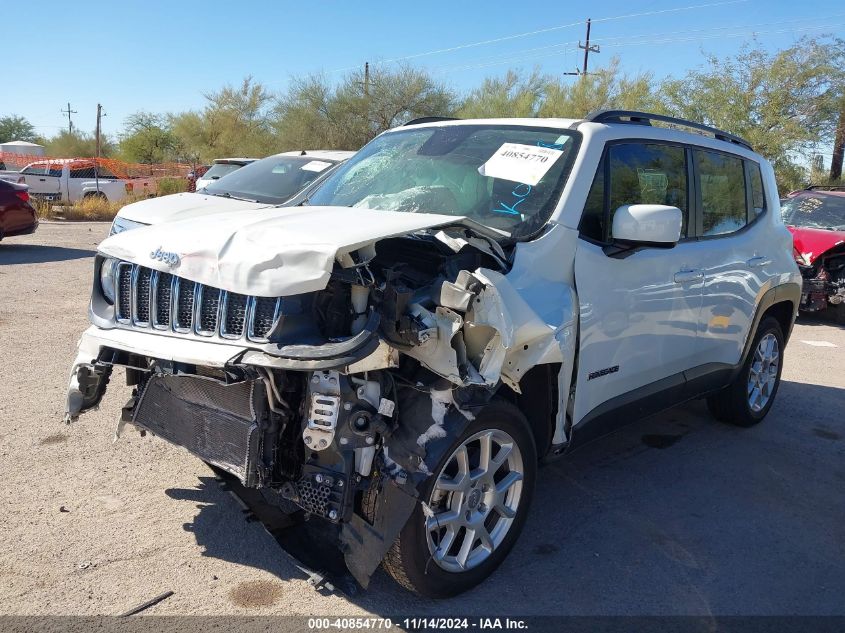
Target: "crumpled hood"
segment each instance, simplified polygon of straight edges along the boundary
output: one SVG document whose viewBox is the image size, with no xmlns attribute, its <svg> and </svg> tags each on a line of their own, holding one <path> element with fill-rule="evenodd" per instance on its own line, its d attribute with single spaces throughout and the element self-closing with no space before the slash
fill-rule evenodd
<svg viewBox="0 0 845 633">
<path fill-rule="evenodd" d="M 803 227 L 788 226 L 787 227 L 792 234 L 795 248 L 804 259 L 807 265 L 813 264 L 818 257 L 838 244 L 845 242 L 845 231 L 835 231 Z"/>
<path fill-rule="evenodd" d="M 336 257 L 385 238 L 449 224 L 470 222 L 460 216 L 397 212 L 341 207 L 300 206 L 284 208 L 273 208 L 227 214 L 216 214 L 200 219 L 178 221 L 127 231 L 111 236 L 99 245 L 100 253 L 232 292 L 267 297 L 285 296 L 321 290 L 327 285 Z M 178 262 L 172 267 L 168 262 L 173 260 L 171 254 L 178 256 Z"/>
<path fill-rule="evenodd" d="M 197 193 L 181 193 L 142 200 L 125 206 L 119 212 L 118 217 L 146 224 L 158 224 L 166 221 L 191 219 L 218 213 L 266 208 L 271 205 Z"/>
</svg>

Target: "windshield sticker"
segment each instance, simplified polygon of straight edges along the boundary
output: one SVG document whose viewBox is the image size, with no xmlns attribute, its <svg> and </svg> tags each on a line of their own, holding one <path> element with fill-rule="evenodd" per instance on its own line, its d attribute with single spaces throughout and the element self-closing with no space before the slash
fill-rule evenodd
<svg viewBox="0 0 845 633">
<path fill-rule="evenodd" d="M 320 172 L 324 170 L 332 165 L 332 163 L 318 160 L 314 160 L 307 163 L 300 168 L 303 170 L 315 172 Z"/>
<path fill-rule="evenodd" d="M 479 175 L 513 181 L 531 186 L 535 186 L 563 154 L 561 150 L 548 147 L 509 143 L 504 143 L 487 161 L 478 168 Z"/>
</svg>

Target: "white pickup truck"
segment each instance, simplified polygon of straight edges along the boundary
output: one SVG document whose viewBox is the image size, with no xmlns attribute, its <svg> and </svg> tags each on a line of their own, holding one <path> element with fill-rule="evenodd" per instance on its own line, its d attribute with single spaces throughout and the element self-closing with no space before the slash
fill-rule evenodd
<svg viewBox="0 0 845 633">
<path fill-rule="evenodd" d="M 20 173 L 23 177 L 23 182 L 30 187 L 30 195 L 38 199 L 61 202 L 75 203 L 86 197 L 99 197 L 114 203 L 130 195 L 155 195 L 157 188 L 156 178 L 120 178 L 103 165 L 99 166 L 91 159 L 50 159 L 31 163 L 23 168 Z"/>
</svg>

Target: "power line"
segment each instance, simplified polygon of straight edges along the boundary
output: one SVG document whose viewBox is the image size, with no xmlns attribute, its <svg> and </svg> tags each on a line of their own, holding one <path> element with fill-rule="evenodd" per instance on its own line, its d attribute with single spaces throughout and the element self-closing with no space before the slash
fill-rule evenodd
<svg viewBox="0 0 845 633">
<path fill-rule="evenodd" d="M 746 37 L 760 35 L 770 35 L 818 30 L 828 30 L 842 25 L 838 23 L 772 30 L 748 30 L 731 33 L 719 33 L 711 35 L 702 35 L 678 37 L 663 37 L 663 35 L 672 35 L 673 33 L 663 34 L 647 34 L 610 38 L 602 38 L 597 41 L 606 48 L 614 48 L 652 44 L 680 43 L 722 38 Z M 528 52 L 534 50 L 570 48 L 542 54 L 525 56 L 502 56 L 477 59 L 475 63 L 463 64 L 437 69 L 438 74 L 477 69 L 509 63 L 517 63 L 536 60 L 565 54 L 575 50 L 574 45 L 579 42 L 571 41 L 554 45 L 523 51 Z M 673 32 L 676 33 L 704 33 L 732 28 L 746 28 L 751 25 L 744 25 L 733 27 L 715 27 L 708 29 L 703 29 Z M 769 25 L 792 23 L 792 21 L 771 22 Z M 845 14 L 840 14 L 829 17 L 838 17 Z M 487 58 L 492 61 L 486 62 Z"/>
<path fill-rule="evenodd" d="M 582 25 L 581 21 L 567 24 L 475 42 L 457 45 L 452 47 L 433 50 L 384 60 L 380 63 L 386 64 L 399 62 L 422 57 L 445 53 L 517 39 Z M 750 0 L 724 0 L 724 1 L 643 12 L 595 19 L 593 22 L 602 22 L 643 17 L 676 12 L 744 3 Z M 328 72 L 335 73 L 358 68 L 357 65 L 333 70 Z"/>
<path fill-rule="evenodd" d="M 554 44 L 513 51 L 508 53 L 472 59 L 456 65 L 438 69 L 441 72 L 479 68 L 517 61 L 525 61 L 563 54 L 576 50 L 575 46 L 580 41 L 575 40 Z M 593 40 L 604 46 L 611 46 L 610 42 L 615 42 L 631 40 L 639 40 L 646 38 L 663 37 L 673 35 L 686 35 L 694 33 L 704 33 L 734 29 L 749 29 L 758 27 L 771 26 L 821 20 L 828 20 L 845 16 L 845 12 L 824 16 L 815 16 L 770 22 L 756 23 L 752 25 L 733 25 L 654 33 L 649 33 L 619 36 L 603 37 Z M 551 50 L 555 51 L 548 54 L 525 56 L 526 54 Z M 567 50 L 555 50 L 565 48 Z M 760 31 L 749 31 L 753 33 Z"/>
</svg>

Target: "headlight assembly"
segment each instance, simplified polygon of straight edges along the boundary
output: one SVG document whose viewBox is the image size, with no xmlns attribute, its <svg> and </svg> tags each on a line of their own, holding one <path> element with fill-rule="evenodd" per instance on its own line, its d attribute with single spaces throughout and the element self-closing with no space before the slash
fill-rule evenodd
<svg viewBox="0 0 845 633">
<path fill-rule="evenodd" d="M 148 226 L 147 224 L 131 220 L 117 216 L 114 220 L 111 227 L 109 235 L 117 234 L 129 230 L 141 227 Z"/>
<path fill-rule="evenodd" d="M 117 260 L 110 258 L 105 258 L 102 263 L 100 269 L 100 282 L 102 294 L 110 304 L 114 304 L 115 298 L 115 277 Z"/>
</svg>

